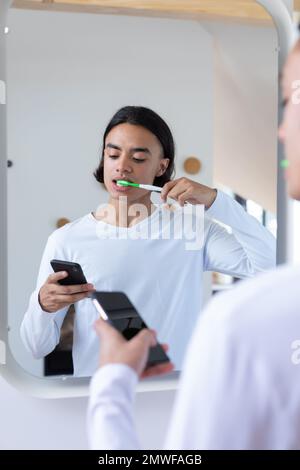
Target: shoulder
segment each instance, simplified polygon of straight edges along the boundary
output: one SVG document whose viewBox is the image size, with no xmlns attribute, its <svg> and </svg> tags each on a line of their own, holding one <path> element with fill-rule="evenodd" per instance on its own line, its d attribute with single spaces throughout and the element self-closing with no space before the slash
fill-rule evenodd
<svg viewBox="0 0 300 470">
<path fill-rule="evenodd" d="M 59 243 L 63 242 L 67 239 L 83 234 L 91 224 L 90 214 L 87 214 L 73 221 L 54 231 L 49 237 L 49 243 Z"/>
<path fill-rule="evenodd" d="M 258 310 L 263 308 L 266 313 L 267 308 L 264 302 L 269 301 L 273 312 L 279 310 L 275 307 L 280 304 L 287 298 L 296 297 L 300 299 L 300 266 L 282 266 L 282 267 L 260 274 L 253 278 L 244 281 L 240 281 L 237 285 L 230 290 L 223 293 L 217 294 L 211 302 L 211 307 L 216 307 L 223 305 L 222 311 L 219 316 L 225 320 L 235 316 L 240 309 L 244 312 L 243 315 L 250 315 L 249 309 L 254 305 L 256 306 L 256 311 L 252 312 L 250 316 L 255 317 L 259 316 Z"/>
<path fill-rule="evenodd" d="M 282 267 L 275 270 L 261 274 L 252 279 L 241 281 L 239 285 L 228 292 L 217 294 L 206 309 L 200 322 L 209 329 L 213 328 L 216 331 L 221 331 L 227 337 L 227 341 L 237 344 L 242 343 L 254 351 L 265 350 L 267 342 L 276 342 L 278 337 L 287 339 L 287 348 L 290 343 L 288 338 L 293 339 L 293 334 L 300 330 L 300 317 L 299 313 L 300 297 L 300 267 Z"/>
<path fill-rule="evenodd" d="M 299 391 L 299 375 L 295 367 L 295 347 L 299 347 L 300 339 L 300 317 L 299 313 L 300 297 L 299 281 L 300 277 L 300 267 L 283 267 L 271 272 L 258 275 L 253 279 L 243 281 L 229 292 L 217 294 L 205 309 L 199 320 L 189 347 L 189 358 L 201 358 L 205 373 L 215 375 L 217 381 L 230 380 L 231 384 L 237 387 L 257 385 L 259 390 L 262 383 L 267 383 L 270 391 L 270 383 L 277 391 L 284 386 L 287 392 L 295 386 Z M 194 360 L 187 360 L 188 371 L 193 372 Z"/>
</svg>

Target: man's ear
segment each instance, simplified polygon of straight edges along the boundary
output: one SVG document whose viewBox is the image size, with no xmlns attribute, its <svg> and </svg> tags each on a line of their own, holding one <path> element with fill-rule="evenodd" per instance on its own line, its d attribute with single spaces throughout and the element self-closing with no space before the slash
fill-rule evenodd
<svg viewBox="0 0 300 470">
<path fill-rule="evenodd" d="M 170 161 L 170 159 L 166 158 L 162 158 L 159 163 L 159 167 L 158 171 L 156 175 L 156 177 L 162 176 L 166 171 L 169 165 Z"/>
</svg>

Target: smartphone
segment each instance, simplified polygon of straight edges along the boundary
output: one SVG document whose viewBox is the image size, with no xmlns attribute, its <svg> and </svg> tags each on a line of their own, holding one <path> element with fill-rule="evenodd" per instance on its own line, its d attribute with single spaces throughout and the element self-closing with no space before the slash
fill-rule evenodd
<svg viewBox="0 0 300 470">
<path fill-rule="evenodd" d="M 110 322 L 128 341 L 144 328 L 148 328 L 146 324 L 124 292 L 101 292 L 97 291 L 92 293 L 92 301 L 101 317 L 103 319 Z M 147 366 L 150 366 L 171 361 L 159 343 L 154 347 L 150 348 Z"/>
<path fill-rule="evenodd" d="M 78 263 L 60 260 L 54 259 L 50 261 L 50 263 L 55 273 L 56 272 L 65 271 L 69 274 L 67 277 L 58 281 L 59 285 L 73 285 L 86 284 L 87 282 L 81 267 Z"/>
</svg>

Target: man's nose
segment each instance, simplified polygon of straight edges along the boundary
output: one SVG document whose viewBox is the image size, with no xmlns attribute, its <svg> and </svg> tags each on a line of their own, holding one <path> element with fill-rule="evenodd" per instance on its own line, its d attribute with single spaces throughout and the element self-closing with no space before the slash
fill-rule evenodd
<svg viewBox="0 0 300 470">
<path fill-rule="evenodd" d="M 117 167 L 116 169 L 120 174 L 125 173 L 130 173 L 131 171 L 131 167 L 129 159 L 126 155 L 122 156 L 117 160 Z"/>
</svg>

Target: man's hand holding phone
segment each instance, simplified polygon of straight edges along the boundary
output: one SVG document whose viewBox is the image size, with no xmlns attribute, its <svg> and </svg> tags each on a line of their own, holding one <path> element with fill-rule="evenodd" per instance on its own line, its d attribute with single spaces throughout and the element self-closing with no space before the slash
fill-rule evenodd
<svg viewBox="0 0 300 470">
<path fill-rule="evenodd" d="M 61 271 L 49 275 L 46 282 L 41 288 L 39 292 L 39 302 L 42 309 L 49 313 L 54 313 L 63 308 L 81 300 L 87 297 L 95 290 L 93 285 L 89 283 L 73 285 L 62 285 L 58 282 L 68 277 L 68 273 L 65 271 Z"/>
<path fill-rule="evenodd" d="M 115 363 L 127 365 L 133 369 L 141 379 L 153 376 L 162 375 L 170 372 L 175 368 L 171 362 L 167 362 L 146 367 L 149 354 L 150 348 L 156 346 L 157 342 L 156 335 L 154 331 L 146 328 L 142 330 L 129 341 L 124 338 L 124 336 L 106 321 L 100 318 L 95 323 L 95 328 L 97 333 L 100 338 L 101 345 L 100 352 L 100 367 Z M 162 348 L 166 352 L 168 348 L 166 344 L 161 344 Z"/>
</svg>

